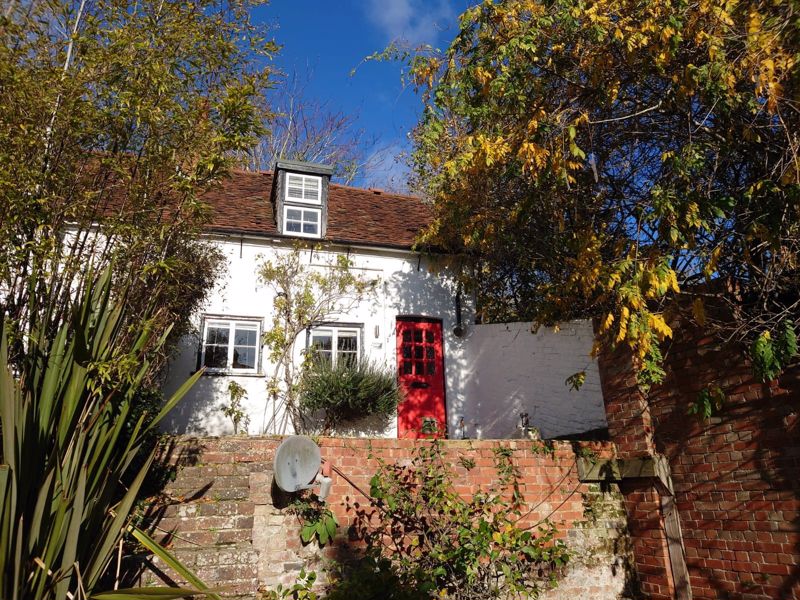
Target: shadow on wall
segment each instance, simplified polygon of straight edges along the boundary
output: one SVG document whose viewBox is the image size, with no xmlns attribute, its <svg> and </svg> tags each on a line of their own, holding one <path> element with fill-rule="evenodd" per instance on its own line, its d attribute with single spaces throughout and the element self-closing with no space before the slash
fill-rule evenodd
<svg viewBox="0 0 800 600">
<path fill-rule="evenodd" d="M 597 362 L 589 358 L 594 336 L 591 323 L 586 320 L 562 324 L 559 331 L 543 327 L 533 334 L 529 323 L 486 324 L 476 326 L 465 357 L 471 369 L 466 375 L 465 393 L 471 402 L 465 409 L 465 424 L 477 423 L 485 438 L 508 438 L 523 437 L 521 414 L 526 414 L 531 426 L 539 430 L 542 437 L 548 438 L 572 435 L 607 427 Z M 578 390 L 570 389 L 565 380 L 577 372 L 586 372 L 585 382 Z"/>
<path fill-rule="evenodd" d="M 233 425 L 221 412 L 221 406 L 228 397 L 227 387 L 230 377 L 203 376 L 195 384 L 185 397 L 168 415 L 161 426 L 163 430 L 176 433 L 190 433 L 201 436 L 219 432 L 233 433 Z M 165 396 L 169 397 L 197 368 L 197 349 L 200 343 L 198 338 L 194 335 L 186 336 L 180 340 L 174 354 L 174 359 L 170 362 L 167 380 L 170 385 L 165 390 Z"/>
<path fill-rule="evenodd" d="M 669 457 L 676 492 L 694 597 L 732 599 L 744 596 L 756 599 L 794 599 L 800 594 L 800 389 L 800 366 L 796 365 L 774 382 L 760 383 L 754 379 L 750 365 L 722 347 L 712 343 L 698 344 L 691 333 L 673 342 L 668 355 L 666 384 L 652 391 L 649 400 L 658 450 Z M 719 385 L 727 399 L 721 411 L 709 419 L 687 415 L 688 409 L 705 386 Z M 721 543 L 736 558 L 733 562 L 716 560 Z"/>
</svg>

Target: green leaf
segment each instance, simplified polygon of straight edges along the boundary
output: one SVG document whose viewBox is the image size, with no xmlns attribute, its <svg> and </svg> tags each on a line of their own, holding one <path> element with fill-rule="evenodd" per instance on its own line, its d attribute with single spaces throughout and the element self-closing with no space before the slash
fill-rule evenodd
<svg viewBox="0 0 800 600">
<path fill-rule="evenodd" d="M 220 596 L 212 590 L 168 551 L 140 529 L 132 525 L 128 526 L 128 532 L 132 534 L 137 541 L 159 558 L 170 568 L 176 572 L 188 582 L 195 587 L 195 593 L 204 595 L 216 600 L 221 600 Z"/>
</svg>

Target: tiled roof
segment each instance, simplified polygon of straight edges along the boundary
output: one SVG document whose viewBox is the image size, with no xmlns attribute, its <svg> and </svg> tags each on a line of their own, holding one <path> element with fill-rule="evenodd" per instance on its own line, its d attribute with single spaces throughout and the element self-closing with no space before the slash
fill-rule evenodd
<svg viewBox="0 0 800 600">
<path fill-rule="evenodd" d="M 412 247 L 417 235 L 431 220 L 431 210 L 419 198 L 371 190 L 331 184 L 329 189 L 327 234 L 325 240 L 329 241 L 362 245 L 407 248 Z M 235 171 L 226 180 L 202 196 L 211 208 L 210 230 L 215 232 L 236 233 L 283 237 L 276 228 L 270 197 L 273 179 L 272 173 Z"/>
</svg>

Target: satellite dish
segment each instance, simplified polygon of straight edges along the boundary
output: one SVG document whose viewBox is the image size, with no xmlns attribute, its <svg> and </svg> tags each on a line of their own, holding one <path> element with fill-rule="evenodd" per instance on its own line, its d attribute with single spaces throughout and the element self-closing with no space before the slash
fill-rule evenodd
<svg viewBox="0 0 800 600">
<path fill-rule="evenodd" d="M 294 492 L 311 488 L 320 468 L 321 462 L 321 454 L 318 445 L 310 438 L 306 436 L 289 436 L 281 443 L 276 451 L 274 459 L 274 475 L 276 483 L 281 490 L 288 492 Z"/>
</svg>

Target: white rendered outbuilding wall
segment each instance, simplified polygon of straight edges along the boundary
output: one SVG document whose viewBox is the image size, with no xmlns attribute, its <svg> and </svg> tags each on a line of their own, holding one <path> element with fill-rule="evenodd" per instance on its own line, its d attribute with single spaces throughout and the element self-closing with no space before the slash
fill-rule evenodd
<svg viewBox="0 0 800 600">
<path fill-rule="evenodd" d="M 512 438 L 520 436 L 520 413 L 528 413 L 531 426 L 536 427 L 544 438 L 575 434 L 606 427 L 606 422 L 597 363 L 589 357 L 593 342 L 593 330 L 590 321 L 576 321 L 562 324 L 559 329 L 543 327 L 532 333 L 530 323 L 489 324 L 476 326 L 466 342 L 463 395 L 466 400 L 461 406 L 451 406 L 451 412 L 459 422 L 463 416 L 465 436 L 472 438 Z M 571 390 L 564 380 L 581 370 L 586 373 L 586 380 L 579 390 Z M 454 435 L 462 435 L 459 429 Z"/>
<path fill-rule="evenodd" d="M 606 426 L 596 366 L 587 356 L 591 347 L 591 326 L 587 323 L 567 324 L 556 334 L 552 330 L 531 334 L 529 324 L 473 325 L 473 310 L 467 297 L 462 303 L 463 338 L 454 336 L 456 286 L 442 259 L 402 250 L 339 247 L 326 251 L 304 252 L 304 259 L 313 269 L 326 269 L 337 252 L 349 254 L 353 273 L 378 282 L 373 296 L 331 320 L 360 325 L 363 356 L 396 370 L 395 322 L 398 315 L 430 317 L 442 319 L 448 424 L 451 437 L 505 438 L 518 436 L 519 412 L 529 412 L 532 424 L 547 437 L 570 434 Z M 168 396 L 197 369 L 203 314 L 221 317 L 258 318 L 263 329 L 270 326 L 275 292 L 258 281 L 257 270 L 262 261 L 291 250 L 284 240 L 234 236 L 214 238 L 227 260 L 227 268 L 203 310 L 195 319 L 198 335 L 184 339 L 170 366 L 165 391 Z M 273 371 L 262 350 L 260 373 L 251 375 L 204 375 L 168 418 L 165 427 L 174 432 L 208 435 L 232 434 L 232 423 L 220 410 L 228 398 L 227 385 L 233 379 L 248 392 L 243 402 L 249 417 L 249 433 L 292 433 L 291 425 L 282 410 L 268 402 L 265 376 Z M 378 432 L 369 422 L 351 434 L 396 436 L 396 423 L 394 419 Z M 563 379 L 579 370 L 587 370 L 586 382 L 580 392 L 570 392 Z M 295 352 L 298 356 L 307 341 L 301 335 Z"/>
</svg>

